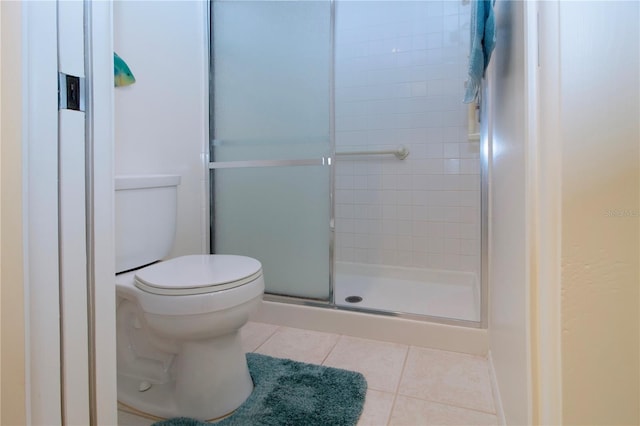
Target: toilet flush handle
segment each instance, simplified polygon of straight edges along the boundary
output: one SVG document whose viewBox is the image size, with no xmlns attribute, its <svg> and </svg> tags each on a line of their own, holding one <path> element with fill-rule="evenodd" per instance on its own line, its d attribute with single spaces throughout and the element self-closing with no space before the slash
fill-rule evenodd
<svg viewBox="0 0 640 426">
<path fill-rule="evenodd" d="M 144 392 L 148 390 L 152 387 L 152 384 L 150 382 L 146 381 L 142 381 L 139 385 L 139 392 Z"/>
</svg>

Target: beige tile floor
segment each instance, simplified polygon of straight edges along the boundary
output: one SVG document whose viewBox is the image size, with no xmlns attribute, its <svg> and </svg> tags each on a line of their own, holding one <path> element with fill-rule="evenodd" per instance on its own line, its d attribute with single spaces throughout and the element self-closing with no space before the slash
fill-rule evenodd
<svg viewBox="0 0 640 426">
<path fill-rule="evenodd" d="M 352 337 L 254 322 L 250 322 L 240 331 L 246 352 L 253 352 L 305 362 L 358 371 L 367 378 L 368 388 L 364 409 L 358 424 L 379 426 L 392 425 L 420 426 L 425 425 L 498 425 L 491 388 L 488 361 L 483 357 Z M 124 414 L 118 419 L 121 426 L 143 424 Z"/>
</svg>

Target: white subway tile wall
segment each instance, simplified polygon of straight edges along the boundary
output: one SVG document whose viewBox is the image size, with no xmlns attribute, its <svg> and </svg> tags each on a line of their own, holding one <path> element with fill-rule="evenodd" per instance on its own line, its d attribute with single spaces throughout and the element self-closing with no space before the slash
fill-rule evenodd
<svg viewBox="0 0 640 426">
<path fill-rule="evenodd" d="M 337 2 L 335 79 L 336 89 L 336 151 L 386 150 L 405 145 L 410 151 L 409 157 L 401 161 L 392 156 L 339 157 L 336 163 L 336 260 L 341 261 L 451 270 L 480 273 L 480 161 L 479 142 L 467 140 L 467 106 L 462 103 L 469 45 L 470 6 L 460 1 L 384 1 L 380 2 Z"/>
</svg>

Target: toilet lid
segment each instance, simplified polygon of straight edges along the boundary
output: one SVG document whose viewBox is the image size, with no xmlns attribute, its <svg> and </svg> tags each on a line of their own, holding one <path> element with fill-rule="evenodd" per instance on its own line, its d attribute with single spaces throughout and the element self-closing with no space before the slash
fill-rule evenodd
<svg viewBox="0 0 640 426">
<path fill-rule="evenodd" d="M 176 258 L 154 264 L 137 271 L 135 277 L 135 285 L 140 289 L 150 293 L 164 295 L 188 295 L 208 293 L 224 290 L 242 285 L 253 281 L 262 274 L 261 263 L 255 259 L 243 256 L 227 255 L 191 255 Z"/>
</svg>

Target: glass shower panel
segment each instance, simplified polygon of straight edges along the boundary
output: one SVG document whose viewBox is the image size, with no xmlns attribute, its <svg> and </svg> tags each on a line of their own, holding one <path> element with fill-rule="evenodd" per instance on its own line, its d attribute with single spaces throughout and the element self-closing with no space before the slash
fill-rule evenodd
<svg viewBox="0 0 640 426">
<path fill-rule="evenodd" d="M 329 279 L 330 168 L 328 159 L 330 155 L 331 11 L 329 1 L 213 1 L 212 6 L 212 127 L 211 131 L 212 245 L 214 252 L 246 255 L 257 258 L 263 264 L 267 293 L 326 300 L 330 298 Z"/>
<path fill-rule="evenodd" d="M 216 251 L 222 253 L 242 254 L 259 259 L 262 263 L 268 293 L 327 300 L 329 299 L 329 234 L 328 230 L 329 204 L 328 168 L 324 166 L 308 166 L 304 167 L 276 167 L 223 169 L 216 171 L 215 190 Z"/>
<path fill-rule="evenodd" d="M 402 160 L 392 156 L 338 156 L 335 169 L 335 303 L 340 306 L 357 307 L 477 322 L 481 318 L 481 205 L 480 142 L 468 134 L 468 106 L 462 103 L 468 66 L 470 11 L 470 2 L 440 0 L 399 1 L 338 1 L 336 7 L 335 58 L 335 145 L 336 153 L 393 150 L 403 145 L 411 154 Z M 353 296 L 363 297 L 355 306 L 351 301 Z"/>
<path fill-rule="evenodd" d="M 215 122 L 214 161 L 315 158 L 329 155 L 329 114 L 331 59 L 330 3 L 326 1 L 221 1 L 213 3 L 213 30 Z"/>
</svg>

